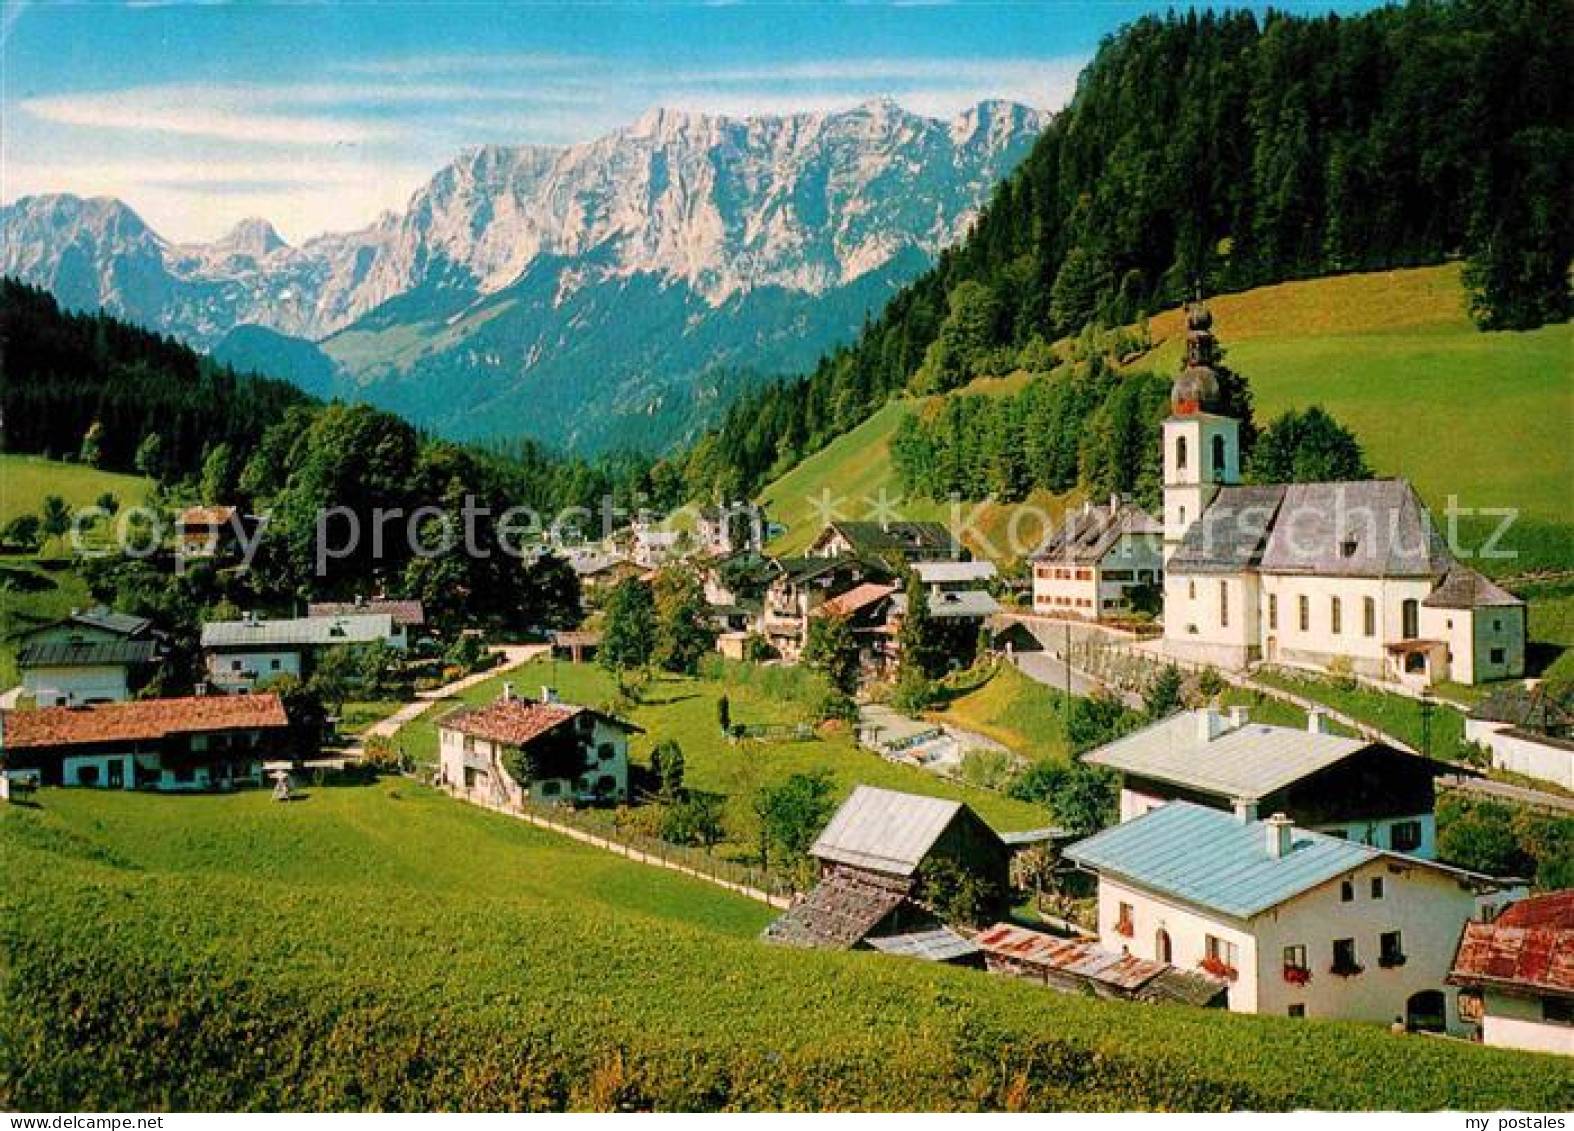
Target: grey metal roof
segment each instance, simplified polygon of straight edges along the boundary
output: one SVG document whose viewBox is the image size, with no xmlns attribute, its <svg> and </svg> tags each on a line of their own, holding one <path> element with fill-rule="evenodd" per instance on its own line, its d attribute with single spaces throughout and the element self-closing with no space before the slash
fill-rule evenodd
<svg viewBox="0 0 1574 1131">
<path fill-rule="evenodd" d="M 50 642 L 25 645 L 18 655 L 18 665 L 23 668 L 146 664 L 156 659 L 157 642 L 151 639 L 122 639 L 111 641 Z"/>
<path fill-rule="evenodd" d="M 945 592 L 929 596 L 929 612 L 932 617 L 941 619 L 956 618 L 987 617 L 1000 611 L 1000 606 L 992 595 L 982 589 L 956 592 Z M 892 596 L 892 612 L 898 615 L 905 615 L 907 602 L 905 593 Z"/>
<path fill-rule="evenodd" d="M 870 937 L 864 940 L 868 946 L 884 953 L 937 962 L 948 962 L 972 956 L 981 952 L 978 943 L 942 926 L 931 929 L 890 936 Z"/>
<path fill-rule="evenodd" d="M 860 785 L 835 813 L 810 850 L 818 858 L 901 876 L 911 876 L 945 830 L 965 807 L 959 802 Z"/>
<path fill-rule="evenodd" d="M 1177 800 L 1066 848 L 1065 855 L 1079 865 L 1235 919 L 1247 920 L 1386 854 L 1374 848 L 1299 829 L 1293 830 L 1291 851 L 1279 858 L 1269 853 L 1264 822 L 1245 822 L 1228 813 Z"/>
<path fill-rule="evenodd" d="M 1089 564 L 1098 564 L 1126 536 L 1157 536 L 1163 533 L 1162 525 L 1145 511 L 1131 503 L 1114 501 L 1106 504 L 1089 505 L 1067 512 L 1062 522 L 1052 530 L 1033 556 L 1033 560 Z"/>
<path fill-rule="evenodd" d="M 387 638 L 393 634 L 393 620 L 388 613 L 350 616 L 314 617 L 273 620 L 264 619 L 209 622 L 202 625 L 201 644 L 204 648 L 234 648 L 252 646 L 323 646 L 341 644 L 364 644 Z"/>
<path fill-rule="evenodd" d="M 1002 842 L 1009 847 L 1020 847 L 1068 839 L 1075 834 L 1057 825 L 1033 829 L 1002 832 L 998 834 Z"/>
<path fill-rule="evenodd" d="M 126 636 L 135 636 L 146 632 L 151 626 L 152 622 L 148 618 L 119 612 L 104 606 L 97 606 L 92 608 L 72 613 L 68 620 L 75 623 L 96 628 Z"/>
<path fill-rule="evenodd" d="M 902 552 L 915 550 L 943 552 L 953 557 L 959 557 L 961 547 L 944 523 L 900 520 L 885 523 L 869 521 L 838 521 L 830 523 L 815 542 L 817 546 L 832 530 L 840 534 L 857 554 L 880 555 L 890 551 Z"/>
<path fill-rule="evenodd" d="M 1250 722 L 1205 741 L 1202 732 L 1207 710 L 1183 711 L 1083 755 L 1083 761 L 1232 799 L 1257 800 L 1310 776 L 1372 745 L 1368 740 Z"/>
<path fill-rule="evenodd" d="M 1522 607 L 1526 602 L 1492 582 L 1478 572 L 1463 565 L 1456 564 L 1450 568 L 1434 591 L 1421 602 L 1428 607 L 1463 609 L 1487 607 Z"/>
<path fill-rule="evenodd" d="M 987 561 L 941 561 L 916 562 L 910 567 L 925 584 L 940 584 L 960 582 L 981 582 L 994 578 L 998 572 L 994 563 Z"/>
<path fill-rule="evenodd" d="M 1387 480 L 1294 484 L 1287 486 L 1260 563 L 1263 572 L 1372 577 L 1440 577 L 1454 564 L 1443 537 L 1431 521 L 1425 507 L 1407 480 Z"/>
<path fill-rule="evenodd" d="M 1261 561 L 1286 490 L 1284 486 L 1223 487 L 1200 518 L 1192 523 L 1165 569 L 1171 573 L 1237 572 L 1257 567 Z"/>
</svg>

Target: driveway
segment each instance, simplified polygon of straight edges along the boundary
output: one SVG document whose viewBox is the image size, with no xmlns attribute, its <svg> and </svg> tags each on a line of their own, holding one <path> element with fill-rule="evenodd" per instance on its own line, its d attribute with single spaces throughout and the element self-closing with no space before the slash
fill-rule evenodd
<svg viewBox="0 0 1574 1131">
<path fill-rule="evenodd" d="M 468 689 L 550 653 L 550 644 L 534 645 L 505 645 L 492 647 L 491 651 L 502 656 L 501 662 L 488 670 L 471 674 L 440 687 L 416 693 L 416 699 L 401 706 L 395 713 L 373 724 L 364 731 L 362 739 L 373 736 L 392 737 L 405 725 L 422 715 L 438 702 L 456 696 Z M 362 747 L 358 744 L 344 752 L 348 756 L 359 755 Z"/>
<path fill-rule="evenodd" d="M 1062 660 L 1048 652 L 1016 652 L 1012 659 L 1023 673 L 1038 682 L 1064 693 L 1068 687 L 1073 696 L 1088 697 L 1107 690 L 1103 684 L 1073 668 L 1069 668 Z M 1133 692 L 1125 692 L 1120 697 L 1127 705 L 1140 710 L 1143 706 L 1142 698 Z"/>
</svg>

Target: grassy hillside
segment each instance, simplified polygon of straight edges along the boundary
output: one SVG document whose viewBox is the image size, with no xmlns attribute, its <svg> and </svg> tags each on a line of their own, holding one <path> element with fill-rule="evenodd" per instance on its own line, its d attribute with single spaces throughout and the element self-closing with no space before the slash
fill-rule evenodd
<svg viewBox="0 0 1574 1131">
<path fill-rule="evenodd" d="M 1523 549 L 1535 551 L 1538 566 L 1574 559 L 1574 403 L 1574 326 L 1566 324 L 1524 333 L 1479 333 L 1465 317 L 1457 265 L 1301 281 L 1209 300 L 1230 365 L 1250 378 L 1261 422 L 1290 407 L 1321 404 L 1356 431 L 1376 472 L 1410 478 L 1434 507 L 1442 508 L 1452 493 L 1470 507 L 1520 507 L 1525 517 Z M 903 400 L 888 405 L 858 429 L 840 438 L 770 485 L 761 495 L 773 516 L 789 526 L 778 547 L 789 552 L 811 539 L 819 517 L 811 504 L 825 495 L 846 500 L 847 517 L 865 517 L 865 496 L 900 496 L 887 446 L 903 414 L 914 411 L 918 402 Z M 1173 373 L 1180 357 L 1181 314 L 1172 310 L 1151 321 L 1155 348 L 1130 367 Z M 898 508 L 914 518 L 943 517 L 943 505 L 923 502 Z M 999 530 L 1017 508 L 988 508 L 983 527 Z M 967 394 L 992 384 L 1016 388 L 1016 380 L 974 383 Z M 1516 563 L 1483 563 L 1495 572 L 1515 572 Z"/>
<path fill-rule="evenodd" d="M 780 951 L 754 939 L 770 913 L 738 897 L 486 814 L 405 782 L 309 790 L 308 798 L 280 806 L 261 792 L 188 798 L 45 790 L 34 807 L 2 807 L 0 829 L 10 881 L 0 896 L 0 942 L 9 974 L 0 984 L 0 1104 L 9 1109 L 452 1108 L 1187 1108 L 1566 1109 L 1574 1099 L 1574 1067 L 1563 1061 L 1452 1042 L 1393 1037 L 1379 1028 L 1252 1018 L 1061 996 L 1038 986 L 875 955 Z"/>
<path fill-rule="evenodd" d="M 651 748 L 662 738 L 677 737 L 685 754 L 685 780 L 689 787 L 740 797 L 751 788 L 781 780 L 792 773 L 830 770 L 835 777 L 839 799 L 861 783 L 966 801 L 999 830 L 1041 827 L 1047 815 L 1038 807 L 949 782 L 916 768 L 891 763 L 858 747 L 848 733 L 833 733 L 810 742 L 757 742 L 746 748 L 729 744 L 718 731 L 716 701 L 724 691 L 729 697 L 732 720 L 746 724 L 800 722 L 804 711 L 786 699 L 740 681 L 751 673 L 740 670 L 739 679 L 726 682 L 663 675 L 648 688 L 643 704 L 626 714 L 647 732 L 634 738 L 631 754 L 636 763 L 648 765 Z M 541 683 L 555 686 L 566 701 L 593 704 L 611 702 L 616 691 L 611 676 L 597 666 L 539 661 L 465 691 L 459 701 L 476 704 L 496 698 L 506 681 L 533 695 Z M 404 728 L 397 737 L 408 753 L 423 761 L 435 761 L 437 746 L 436 723 L 449 708 L 445 703 Z"/>
<path fill-rule="evenodd" d="M 47 460 L 40 457 L 0 453 L 0 524 L 22 514 L 38 512 L 44 498 L 51 494 L 61 496 L 72 508 L 90 506 L 105 492 L 113 494 L 122 506 L 140 503 L 153 485 L 146 478 L 99 470 L 90 466 Z"/>
</svg>

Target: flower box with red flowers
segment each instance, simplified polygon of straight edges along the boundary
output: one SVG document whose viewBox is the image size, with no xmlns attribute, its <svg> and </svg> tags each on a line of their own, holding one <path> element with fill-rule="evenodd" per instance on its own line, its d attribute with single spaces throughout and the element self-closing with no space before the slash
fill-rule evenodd
<svg viewBox="0 0 1574 1131">
<path fill-rule="evenodd" d="M 1304 986 L 1312 980 L 1312 972 L 1307 968 L 1302 966 L 1286 965 L 1283 969 L 1283 978 L 1286 983 L 1298 986 Z"/>
<path fill-rule="evenodd" d="M 1217 977 L 1232 981 L 1238 977 L 1238 972 L 1234 967 L 1218 958 L 1209 956 L 1202 959 L 1199 965 L 1202 970 Z"/>
</svg>

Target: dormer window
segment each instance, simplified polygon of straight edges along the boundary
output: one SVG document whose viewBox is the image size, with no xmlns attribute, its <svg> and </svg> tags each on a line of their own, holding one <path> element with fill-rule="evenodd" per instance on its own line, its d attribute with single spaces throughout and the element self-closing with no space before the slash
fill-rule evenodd
<svg viewBox="0 0 1574 1131">
<path fill-rule="evenodd" d="M 1353 538 L 1347 538 L 1340 543 L 1340 553 L 1342 558 L 1348 559 L 1353 558 L 1356 554 L 1358 546 L 1357 540 Z"/>
</svg>

